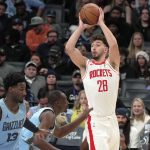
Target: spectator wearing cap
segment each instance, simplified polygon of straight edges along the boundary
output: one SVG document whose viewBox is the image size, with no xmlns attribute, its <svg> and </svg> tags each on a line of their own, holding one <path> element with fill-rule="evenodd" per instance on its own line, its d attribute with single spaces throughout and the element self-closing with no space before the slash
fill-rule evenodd
<svg viewBox="0 0 150 150">
<path fill-rule="evenodd" d="M 79 70 L 75 70 L 72 75 L 72 87 L 67 90 L 66 93 L 66 94 L 68 98 L 69 104 L 69 108 L 71 108 L 72 109 L 74 105 L 74 103 L 77 97 L 79 92 L 82 90 L 83 90 L 83 86 L 81 76 L 81 74 Z"/>
<path fill-rule="evenodd" d="M 144 51 L 139 51 L 136 55 L 136 61 L 135 70 L 136 78 L 142 79 L 146 79 L 149 80 L 150 79 L 150 75 L 149 60 L 149 55 Z"/>
<path fill-rule="evenodd" d="M 7 63 L 6 60 L 6 54 L 5 49 L 1 47 L 0 50 L 0 77 L 4 79 L 5 78 L 7 74 L 14 72 L 15 72 L 15 68 Z"/>
<path fill-rule="evenodd" d="M 26 44 L 28 47 L 32 55 L 35 51 L 36 51 L 39 45 L 47 41 L 47 35 L 48 31 L 50 31 L 49 27 L 48 26 L 44 24 L 44 22 L 43 18 L 42 18 L 38 16 L 34 17 L 31 20 L 31 22 L 30 27 L 31 25 L 32 29 L 28 30 L 26 34 Z"/>
<path fill-rule="evenodd" d="M 9 19 L 6 13 L 7 4 L 3 3 L 5 2 L 0 1 L 0 46 L 2 46 L 5 42 L 5 35 L 6 33 L 9 29 L 11 24 L 9 23 L 11 23 L 11 19 Z"/>
<path fill-rule="evenodd" d="M 63 54 L 63 52 L 60 46 L 58 45 L 53 45 L 49 50 L 48 54 L 47 61 L 46 65 L 48 70 L 54 70 L 52 71 L 56 72 L 58 78 L 60 79 L 61 77 L 61 75 L 68 75 L 67 64 L 67 62 Z"/>
<path fill-rule="evenodd" d="M 45 20 L 49 27 L 53 29 L 51 30 L 54 30 L 58 32 L 59 33 L 59 37 L 57 38 L 62 39 L 64 35 L 61 35 L 64 33 L 62 32 L 63 30 L 61 26 L 61 25 L 56 22 L 56 16 L 57 18 L 56 13 L 56 11 L 54 10 L 50 10 L 46 12 L 48 13 L 45 14 Z"/>
<path fill-rule="evenodd" d="M 31 101 L 33 102 L 37 102 L 37 98 L 38 92 L 41 87 L 45 86 L 45 78 L 41 76 L 37 75 L 37 67 L 36 63 L 32 62 L 34 61 L 30 61 L 25 64 L 24 72 L 26 81 L 28 85 L 28 89 L 30 92 L 31 95 L 32 93 L 32 101 L 29 96 L 29 98 L 26 98 L 26 99 Z"/>
<path fill-rule="evenodd" d="M 19 33 L 20 34 L 19 39 L 19 43 L 24 44 L 25 44 L 25 35 L 26 33 L 23 22 L 21 19 L 17 18 L 16 17 L 13 21 L 12 19 L 12 29 L 17 30 Z"/>
<path fill-rule="evenodd" d="M 121 150 L 128 150 L 128 146 L 130 142 L 130 114 L 128 109 L 126 108 L 117 108 L 116 110 L 116 114 L 117 118 L 120 131 L 120 146 Z"/>
</svg>

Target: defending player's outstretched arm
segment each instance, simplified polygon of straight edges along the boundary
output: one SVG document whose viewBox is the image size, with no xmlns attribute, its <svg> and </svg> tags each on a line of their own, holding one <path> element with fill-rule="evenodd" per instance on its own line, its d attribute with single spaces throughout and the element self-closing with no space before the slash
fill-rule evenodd
<svg viewBox="0 0 150 150">
<path fill-rule="evenodd" d="M 75 128 L 79 126 L 82 121 L 86 119 L 89 113 L 92 109 L 91 107 L 90 109 L 86 109 L 78 118 L 79 119 L 77 119 L 71 123 L 61 127 L 60 128 L 56 127 L 55 127 L 53 135 L 59 138 L 60 138 L 68 134 L 74 130 Z M 55 117 L 54 113 L 53 113 L 50 111 L 46 111 L 42 113 L 40 119 L 41 122 L 39 127 L 43 129 L 46 129 L 47 130 L 53 127 L 55 123 Z M 43 139 L 39 139 L 36 134 L 33 140 L 34 144 L 35 145 L 41 149 L 54 150 L 58 150 L 49 143 L 48 143 Z"/>
<path fill-rule="evenodd" d="M 70 123 L 63 126 L 59 128 L 56 127 L 54 133 L 55 136 L 60 138 L 64 136 L 65 136 L 71 132 L 80 125 L 82 121 L 84 121 L 87 117 L 89 113 L 89 112 L 93 110 L 93 108 L 87 108 L 87 110 L 86 108 L 82 114 L 81 112 L 81 114 L 77 119 Z"/>
</svg>

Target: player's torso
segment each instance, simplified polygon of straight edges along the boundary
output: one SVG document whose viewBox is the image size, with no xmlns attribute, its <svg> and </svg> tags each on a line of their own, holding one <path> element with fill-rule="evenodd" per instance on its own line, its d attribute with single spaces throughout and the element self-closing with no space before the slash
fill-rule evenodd
<svg viewBox="0 0 150 150">
<path fill-rule="evenodd" d="M 110 115 L 114 112 L 116 104 L 117 97 L 118 91 L 119 77 L 119 73 L 115 70 L 112 67 L 109 63 L 110 62 L 106 61 L 100 64 L 93 62 L 95 61 L 89 60 L 87 62 L 86 72 L 84 76 L 83 77 L 83 82 L 86 94 L 90 107 L 93 107 L 93 112 L 94 112 L 102 116 Z"/>
<path fill-rule="evenodd" d="M 44 107 L 46 108 L 42 108 L 40 109 L 34 114 L 33 115 L 30 119 L 30 121 L 38 127 L 40 124 L 40 117 L 43 112 L 47 110 L 49 110 L 53 112 L 53 109 L 49 107 Z M 22 139 L 26 141 L 27 140 L 33 137 L 33 133 L 25 128 L 23 128 L 21 132 L 21 135 Z M 55 125 L 54 128 L 50 129 L 49 130 L 50 133 L 53 133 L 55 128 Z M 48 136 L 46 140 L 48 141 L 51 137 L 50 135 L 50 137 Z"/>
<path fill-rule="evenodd" d="M 18 144 L 19 137 L 20 131 L 22 128 L 24 124 L 26 116 L 26 108 L 24 103 L 22 104 L 20 104 L 18 112 L 14 114 L 7 108 L 2 98 L 0 101 L 0 106 L 2 110 L 2 117 L 0 123 L 0 132 L 1 137 L 0 144 L 0 149 L 6 149 L 4 150 L 11 149 L 15 149 L 16 145 L 17 144 Z"/>
</svg>

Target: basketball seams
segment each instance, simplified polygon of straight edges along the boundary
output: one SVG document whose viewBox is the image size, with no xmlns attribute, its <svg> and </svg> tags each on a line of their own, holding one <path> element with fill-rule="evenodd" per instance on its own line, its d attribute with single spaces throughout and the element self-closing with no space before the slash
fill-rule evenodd
<svg viewBox="0 0 150 150">
<path fill-rule="evenodd" d="M 90 17 L 89 19 L 87 12 L 88 13 L 90 12 L 86 11 L 86 8 L 84 12 L 85 18 L 87 23 L 91 25 L 94 23 L 91 19 L 90 21 Z M 91 14 L 90 13 L 90 15 L 91 15 Z"/>
<path fill-rule="evenodd" d="M 85 23 L 90 25 L 94 25 L 97 24 L 100 13 L 99 12 L 99 7 L 95 4 L 91 3 L 87 3 L 89 4 L 86 4 L 81 8 L 80 13 L 80 17 L 84 24 Z"/>
</svg>

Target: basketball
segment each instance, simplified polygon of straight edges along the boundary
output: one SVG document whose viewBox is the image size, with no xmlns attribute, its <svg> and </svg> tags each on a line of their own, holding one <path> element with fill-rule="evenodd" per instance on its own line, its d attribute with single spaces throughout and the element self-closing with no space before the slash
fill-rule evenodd
<svg viewBox="0 0 150 150">
<path fill-rule="evenodd" d="M 86 24 L 93 25 L 97 24 L 99 18 L 100 12 L 99 13 L 99 8 L 96 4 L 92 3 L 90 3 L 83 5 L 83 6 L 80 11 L 80 17 L 83 23 Z"/>
</svg>

